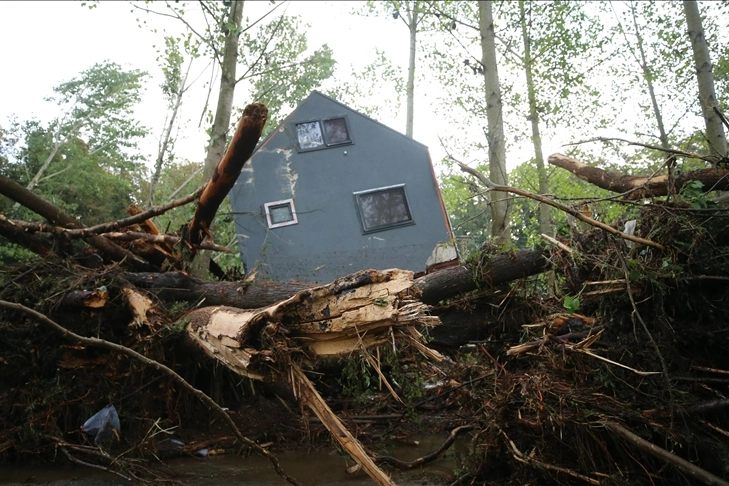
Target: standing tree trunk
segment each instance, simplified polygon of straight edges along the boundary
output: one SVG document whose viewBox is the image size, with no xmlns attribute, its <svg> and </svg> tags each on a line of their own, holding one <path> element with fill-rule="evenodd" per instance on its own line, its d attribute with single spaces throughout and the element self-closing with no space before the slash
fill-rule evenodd
<svg viewBox="0 0 729 486">
<path fill-rule="evenodd" d="M 417 39 L 417 31 L 419 18 L 420 14 L 418 2 L 414 1 L 411 5 L 409 1 L 406 6 L 408 19 L 407 17 L 406 23 L 409 29 L 409 53 L 408 76 L 406 89 L 407 103 L 406 136 L 413 138 L 414 110 L 414 96 L 415 70 Z"/>
<path fill-rule="evenodd" d="M 204 167 L 204 179 L 209 180 L 215 172 L 216 167 L 224 155 L 227 145 L 227 134 L 230 124 L 236 81 L 236 70 L 238 59 L 239 37 L 241 30 L 244 0 L 231 0 L 229 9 L 221 68 L 221 76 L 217 106 L 206 157 Z M 207 270 L 210 258 L 208 252 L 204 251 L 199 254 L 195 264 L 192 268 L 193 273 L 196 277 L 203 278 L 207 277 Z M 207 232 L 212 236 L 214 228 L 210 227 Z"/>
<path fill-rule="evenodd" d="M 524 67 L 526 78 L 528 95 L 529 113 L 528 119 L 530 120 L 532 131 L 532 140 L 534 148 L 536 165 L 538 174 L 539 194 L 548 194 L 548 180 L 542 148 L 542 143 L 539 128 L 539 116 L 537 108 L 535 87 L 532 70 L 531 41 L 528 32 L 524 0 L 520 0 L 519 3 L 521 22 L 522 36 L 524 48 Z M 551 235 L 550 210 L 546 204 L 539 203 L 539 217 L 540 231 L 542 234 Z"/>
<path fill-rule="evenodd" d="M 653 82 L 655 76 L 651 68 L 648 64 L 645 52 L 643 39 L 637 19 L 635 5 L 631 2 L 630 6 L 635 32 L 638 51 L 637 55 L 630 46 L 626 35 L 626 43 L 631 52 L 641 68 L 643 78 L 646 83 L 653 111 L 659 132 L 659 138 L 661 142 L 661 148 L 670 149 L 668 138 L 664 126 L 661 110 L 658 103 Z"/>
<path fill-rule="evenodd" d="M 722 124 L 719 118 L 712 109 L 718 106 L 715 93 L 713 75 L 713 67 L 705 37 L 697 1 L 684 0 L 683 4 L 688 31 L 688 35 L 691 42 L 693 52 L 698 84 L 699 100 L 706 125 L 706 136 L 711 154 L 724 157 L 727 152 L 726 138 Z"/>
<path fill-rule="evenodd" d="M 497 185 L 508 185 L 508 181 L 505 160 L 505 150 L 502 109 L 502 101 L 497 66 L 495 43 L 495 35 L 492 11 L 492 1 L 479 0 L 479 26 L 481 38 L 482 62 L 484 72 L 485 92 L 487 107 L 488 132 L 490 180 Z M 510 211 L 507 193 L 490 192 L 492 213 L 492 236 L 497 238 L 500 244 L 508 244 L 511 240 L 509 216 Z"/>
<path fill-rule="evenodd" d="M 170 145 L 174 126 L 176 118 L 181 106 L 183 96 L 187 89 L 186 83 L 192 64 L 191 58 L 186 72 L 173 101 L 170 106 L 166 122 L 158 148 L 158 154 L 155 163 L 155 168 L 150 183 L 150 189 L 148 203 L 148 208 L 151 208 L 154 204 L 156 189 L 159 183 L 166 156 L 171 149 Z"/>
</svg>

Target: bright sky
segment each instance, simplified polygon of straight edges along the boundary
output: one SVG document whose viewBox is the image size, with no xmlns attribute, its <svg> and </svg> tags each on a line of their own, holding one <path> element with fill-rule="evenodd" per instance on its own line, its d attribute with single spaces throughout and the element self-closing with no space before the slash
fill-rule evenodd
<svg viewBox="0 0 729 486">
<path fill-rule="evenodd" d="M 0 6 L 0 42 L 5 48 L 2 56 L 4 76 L 0 76 L 0 91 L 3 95 L 0 107 L 0 126 L 7 124 L 8 117 L 14 114 L 21 120 L 37 117 L 46 122 L 59 115 L 57 106 L 43 99 L 53 94 L 52 87 L 77 75 L 97 62 L 109 60 L 127 67 L 148 71 L 154 79 L 148 81 L 144 101 L 137 111 L 137 118 L 157 135 L 161 132 L 166 110 L 159 88 L 161 73 L 156 61 L 157 53 L 152 46 L 161 44 L 163 28 L 173 32 L 182 29 L 180 22 L 134 10 L 128 2 L 102 2 L 93 11 L 77 2 L 60 1 L 54 2 L 1 1 Z M 386 18 L 371 18 L 349 15 L 361 2 L 292 1 L 286 13 L 300 16 L 313 27 L 308 31 L 309 46 L 315 48 L 326 42 L 332 48 L 340 70 L 347 70 L 350 63 L 372 58 L 376 47 L 386 51 L 392 61 L 406 69 L 408 50 L 407 30 L 403 24 Z M 198 81 L 196 91 L 183 103 L 183 118 L 187 123 L 176 149 L 179 158 L 202 161 L 206 142 L 205 126 L 198 128 L 198 121 L 202 112 L 206 91 Z M 420 128 L 432 125 L 426 122 L 428 105 L 422 102 L 421 107 L 416 104 L 416 119 L 420 110 L 420 123 L 416 120 L 415 137 L 435 149 L 438 139 Z M 272 7 L 268 1 L 246 1 L 243 15 L 252 21 Z M 404 103 L 397 118 L 379 120 L 403 133 L 405 123 Z M 154 136 L 142 146 L 153 160 L 158 142 Z M 138 27 L 137 18 L 145 19 L 161 31 L 155 34 L 148 29 Z M 239 89 L 236 93 L 236 104 L 245 106 L 247 93 Z M 150 6 L 162 11 L 165 5 L 158 3 Z M 209 73 L 200 79 L 209 79 Z M 217 80 L 213 94 L 217 92 Z"/>
</svg>

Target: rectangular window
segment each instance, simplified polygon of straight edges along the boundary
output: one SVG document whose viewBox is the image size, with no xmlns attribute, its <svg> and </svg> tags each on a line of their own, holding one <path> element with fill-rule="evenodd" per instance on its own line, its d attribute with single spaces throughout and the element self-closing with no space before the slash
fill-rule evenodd
<svg viewBox="0 0 729 486">
<path fill-rule="evenodd" d="M 352 140 L 348 130 L 347 119 L 343 116 L 318 121 L 314 121 L 295 123 L 298 146 L 300 151 L 306 151 L 346 144 L 351 144 Z"/>
<path fill-rule="evenodd" d="M 364 233 L 380 231 L 395 227 L 414 224 L 405 191 L 404 184 L 354 193 L 357 208 Z"/>
<path fill-rule="evenodd" d="M 318 121 L 314 121 L 312 122 L 300 123 L 296 124 L 297 135 L 299 147 L 302 150 L 309 150 L 325 146 L 320 125 Z"/>
<path fill-rule="evenodd" d="M 296 224 L 298 223 L 297 217 L 294 206 L 293 199 L 288 199 L 264 204 L 264 208 L 269 229 Z"/>
<path fill-rule="evenodd" d="M 343 116 L 339 118 L 334 118 L 323 121 L 326 139 L 328 146 L 351 143 L 351 139 L 349 135 L 346 120 Z"/>
</svg>

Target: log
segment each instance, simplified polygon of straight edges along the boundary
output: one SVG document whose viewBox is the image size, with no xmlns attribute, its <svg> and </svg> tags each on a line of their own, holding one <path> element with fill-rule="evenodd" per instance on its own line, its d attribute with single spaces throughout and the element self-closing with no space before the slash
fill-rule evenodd
<svg viewBox="0 0 729 486">
<path fill-rule="evenodd" d="M 268 111 L 265 105 L 257 103 L 246 106 L 234 136 L 223 157 L 201 195 L 195 215 L 189 226 L 190 243 L 194 246 L 200 244 L 208 233 L 209 228 L 220 205 L 234 185 L 245 163 L 251 156 L 260 137 L 268 115 Z"/>
<path fill-rule="evenodd" d="M 136 273 L 128 272 L 121 275 L 125 280 L 137 287 L 146 289 L 149 293 L 164 301 L 199 301 L 208 306 L 228 306 L 243 309 L 253 309 L 267 306 L 286 299 L 299 292 L 314 287 L 312 283 L 292 282 L 255 281 L 251 283 L 233 282 L 210 282 L 194 278 L 182 272 L 167 272 L 163 273 L 143 272 Z"/>
<path fill-rule="evenodd" d="M 204 299 L 205 305 L 214 306 L 218 305 L 249 309 L 261 308 L 284 300 L 305 289 L 314 288 L 314 284 L 302 282 L 254 281 L 250 283 L 232 282 L 210 282 L 197 279 L 181 272 L 154 273 L 150 272 L 127 272 L 122 275 L 128 282 L 140 288 L 144 288 L 161 300 L 170 301 L 196 301 Z M 525 249 L 510 254 L 496 255 L 483 264 L 479 278 L 475 278 L 471 270 L 464 266 L 453 267 L 417 278 L 414 282 L 421 292 L 421 301 L 428 305 L 434 305 L 443 300 L 468 292 L 486 287 L 494 287 L 521 278 L 540 273 L 546 270 L 549 264 L 546 253 L 540 250 Z"/>
<path fill-rule="evenodd" d="M 411 332 L 412 327 L 430 327 L 440 324 L 440 319 L 427 314 L 428 307 L 418 300 L 420 292 L 414 283 L 412 272 L 394 269 L 382 271 L 367 270 L 338 279 L 330 284 L 302 291 L 286 300 L 258 310 L 244 310 L 225 306 L 205 307 L 187 313 L 187 333 L 190 339 L 201 347 L 209 356 L 240 375 L 263 381 L 275 381 L 286 379 L 288 375 L 286 356 L 304 353 L 310 360 L 325 357 L 344 356 L 363 349 L 391 342 L 397 334 L 397 341 L 402 344 L 411 343 L 418 351 L 425 351 L 420 334 Z"/>
<path fill-rule="evenodd" d="M 662 174 L 649 177 L 641 176 L 628 176 L 611 172 L 595 167 L 589 166 L 575 159 L 558 153 L 549 156 L 548 163 L 571 172 L 579 178 L 606 190 L 622 194 L 626 193 L 626 199 L 633 200 L 668 195 L 669 174 Z M 719 190 L 729 190 L 729 169 L 716 167 L 684 173 L 675 178 L 675 194 L 688 182 L 693 181 L 700 181 L 703 185 L 703 192 Z"/>
</svg>

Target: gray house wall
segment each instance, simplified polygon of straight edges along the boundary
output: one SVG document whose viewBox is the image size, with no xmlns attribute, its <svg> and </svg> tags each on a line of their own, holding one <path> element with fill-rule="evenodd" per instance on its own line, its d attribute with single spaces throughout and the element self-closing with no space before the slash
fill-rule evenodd
<svg viewBox="0 0 729 486">
<path fill-rule="evenodd" d="M 422 271 L 428 258 L 437 244 L 450 241 L 450 230 L 426 147 L 318 92 L 313 92 L 259 147 L 245 166 L 231 193 L 231 199 L 242 258 L 247 272 L 256 268 L 260 275 L 277 280 L 293 280 L 325 283 L 358 270 L 397 268 Z M 364 234 L 354 195 L 357 192 L 403 184 L 414 223 Z M 304 152 L 298 151 L 296 123 L 324 119 L 345 115 L 352 144 L 323 148 Z M 269 229 L 263 204 L 292 198 L 298 223 Z"/>
</svg>

